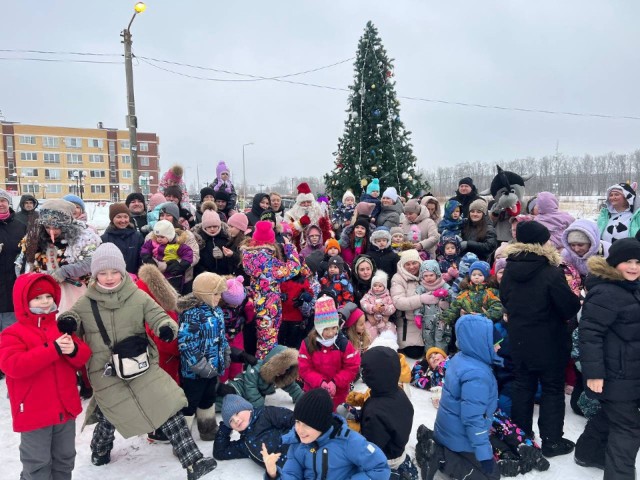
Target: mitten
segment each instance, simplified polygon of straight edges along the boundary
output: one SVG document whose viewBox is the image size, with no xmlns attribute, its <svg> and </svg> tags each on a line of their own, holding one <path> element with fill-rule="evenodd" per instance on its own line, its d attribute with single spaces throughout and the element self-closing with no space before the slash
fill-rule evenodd
<svg viewBox="0 0 640 480">
<path fill-rule="evenodd" d="M 205 357 L 203 357 L 195 364 L 190 366 L 190 368 L 194 373 L 200 377 L 209 379 L 214 377 L 218 375 L 217 371 Z"/>
<path fill-rule="evenodd" d="M 57 322 L 58 329 L 61 333 L 70 335 L 76 331 L 78 326 L 77 321 L 75 317 L 68 315 L 58 317 Z"/>
<path fill-rule="evenodd" d="M 336 384 L 331 381 L 327 382 L 323 381 L 321 385 L 321 388 L 325 389 L 333 399 L 336 393 Z"/>
<path fill-rule="evenodd" d="M 490 459 L 486 460 L 480 461 L 481 468 L 483 472 L 488 475 L 492 473 L 494 469 L 494 461 L 493 459 Z"/>
<path fill-rule="evenodd" d="M 467 248 L 468 242 L 466 241 L 461 241 L 460 244 L 460 249 L 461 251 L 465 251 Z"/>
<path fill-rule="evenodd" d="M 452 266 L 447 270 L 447 274 L 453 279 L 457 278 L 459 274 L 459 272 L 457 268 Z"/>
<path fill-rule="evenodd" d="M 163 325 L 165 326 L 160 327 L 158 336 L 162 341 L 167 342 L 171 342 L 174 338 L 174 333 L 171 327 L 167 325 Z"/>
<path fill-rule="evenodd" d="M 145 254 L 141 256 L 141 260 L 143 264 L 155 264 L 155 260 L 153 258 L 151 254 Z"/>
<path fill-rule="evenodd" d="M 61 269 L 57 268 L 58 269 L 55 269 L 50 273 L 51 277 L 55 279 L 58 283 L 61 283 L 65 281 L 66 277 L 64 273 Z"/>
<path fill-rule="evenodd" d="M 422 329 L 422 316 L 420 315 L 415 315 L 414 317 L 414 321 L 418 329 Z"/>
<path fill-rule="evenodd" d="M 222 251 L 218 246 L 214 247 L 212 252 L 214 259 L 219 259 L 223 258 L 223 253 Z"/>
</svg>

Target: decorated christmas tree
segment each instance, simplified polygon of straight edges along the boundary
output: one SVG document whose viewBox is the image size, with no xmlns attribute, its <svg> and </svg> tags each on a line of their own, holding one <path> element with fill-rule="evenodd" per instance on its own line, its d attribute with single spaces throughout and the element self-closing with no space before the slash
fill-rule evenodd
<svg viewBox="0 0 640 480">
<path fill-rule="evenodd" d="M 335 153 L 334 169 L 325 175 L 325 185 L 332 198 L 338 201 L 347 189 L 351 189 L 357 199 L 375 177 L 379 179 L 381 194 L 388 187 L 395 187 L 400 195 L 410 197 L 428 186 L 420 177 L 416 170 L 416 158 L 413 154 L 409 136 L 411 132 L 406 130 L 400 117 L 399 102 L 394 88 L 395 80 L 392 62 L 382 44 L 377 31 L 372 23 L 368 22 L 359 43 L 355 64 L 354 84 L 350 87 L 351 91 L 348 99 L 347 118 L 344 131 L 338 143 L 338 149 Z"/>
</svg>

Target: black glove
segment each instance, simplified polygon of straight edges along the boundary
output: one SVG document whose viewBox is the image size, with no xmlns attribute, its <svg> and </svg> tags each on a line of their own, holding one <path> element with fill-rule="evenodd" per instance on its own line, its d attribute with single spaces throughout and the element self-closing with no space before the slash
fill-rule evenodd
<svg viewBox="0 0 640 480">
<path fill-rule="evenodd" d="M 231 347 L 231 361 L 241 363 L 245 363 L 253 366 L 257 364 L 257 358 L 243 350 L 236 347 Z"/>
<path fill-rule="evenodd" d="M 198 362 L 190 367 L 193 372 L 200 377 L 209 379 L 214 377 L 218 375 L 217 371 L 204 356 Z"/>
<path fill-rule="evenodd" d="M 162 341 L 167 342 L 171 342 L 174 338 L 174 333 L 170 326 L 165 325 L 161 327 L 160 327 L 158 336 Z"/>
<path fill-rule="evenodd" d="M 166 271 L 164 272 L 174 276 L 178 276 L 184 274 L 190 265 L 190 263 L 184 260 L 179 262 L 176 260 L 172 260 L 167 263 Z"/>
<path fill-rule="evenodd" d="M 141 256 L 141 260 L 143 264 L 156 264 L 151 254 L 146 254 Z"/>
<path fill-rule="evenodd" d="M 488 459 L 490 460 L 486 460 L 480 461 L 481 468 L 484 474 L 490 474 L 493 472 L 494 468 L 494 460 L 492 459 Z"/>
<path fill-rule="evenodd" d="M 66 316 L 62 316 L 57 319 L 57 323 L 58 329 L 61 333 L 70 335 L 76 331 L 78 326 L 77 321 L 73 316 L 68 315 Z"/>
</svg>

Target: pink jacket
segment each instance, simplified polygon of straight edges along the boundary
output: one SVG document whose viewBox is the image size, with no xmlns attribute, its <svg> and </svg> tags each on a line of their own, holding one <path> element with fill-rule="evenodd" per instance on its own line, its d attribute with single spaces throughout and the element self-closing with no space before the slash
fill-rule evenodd
<svg viewBox="0 0 640 480">
<path fill-rule="evenodd" d="M 374 294 L 371 290 L 364 295 L 360 302 L 362 308 L 366 314 L 368 322 L 375 326 L 378 322 L 374 315 L 379 314 L 383 316 L 384 321 L 388 321 L 389 317 L 395 313 L 396 309 L 388 289 L 386 289 L 383 293 L 378 295 Z M 376 312 L 375 307 L 382 304 L 384 308 L 382 312 Z"/>
</svg>

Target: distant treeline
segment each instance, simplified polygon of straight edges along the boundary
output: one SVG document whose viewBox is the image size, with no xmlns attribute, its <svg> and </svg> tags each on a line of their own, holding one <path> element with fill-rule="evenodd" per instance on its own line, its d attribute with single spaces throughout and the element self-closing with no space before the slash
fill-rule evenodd
<svg viewBox="0 0 640 480">
<path fill-rule="evenodd" d="M 526 184 L 527 192 L 549 191 L 557 195 L 572 196 L 604 195 L 607 188 L 615 183 L 640 181 L 640 149 L 632 153 L 626 154 L 611 153 L 597 156 L 589 155 L 568 157 L 564 155 L 548 156 L 539 159 L 529 158 L 497 163 L 504 169 L 523 175 L 536 174 Z M 433 194 L 439 196 L 450 196 L 457 188 L 459 178 L 471 177 L 479 191 L 489 188 L 491 181 L 496 173 L 496 162 L 473 162 L 432 170 L 423 170 L 424 177 L 429 183 Z"/>
</svg>

